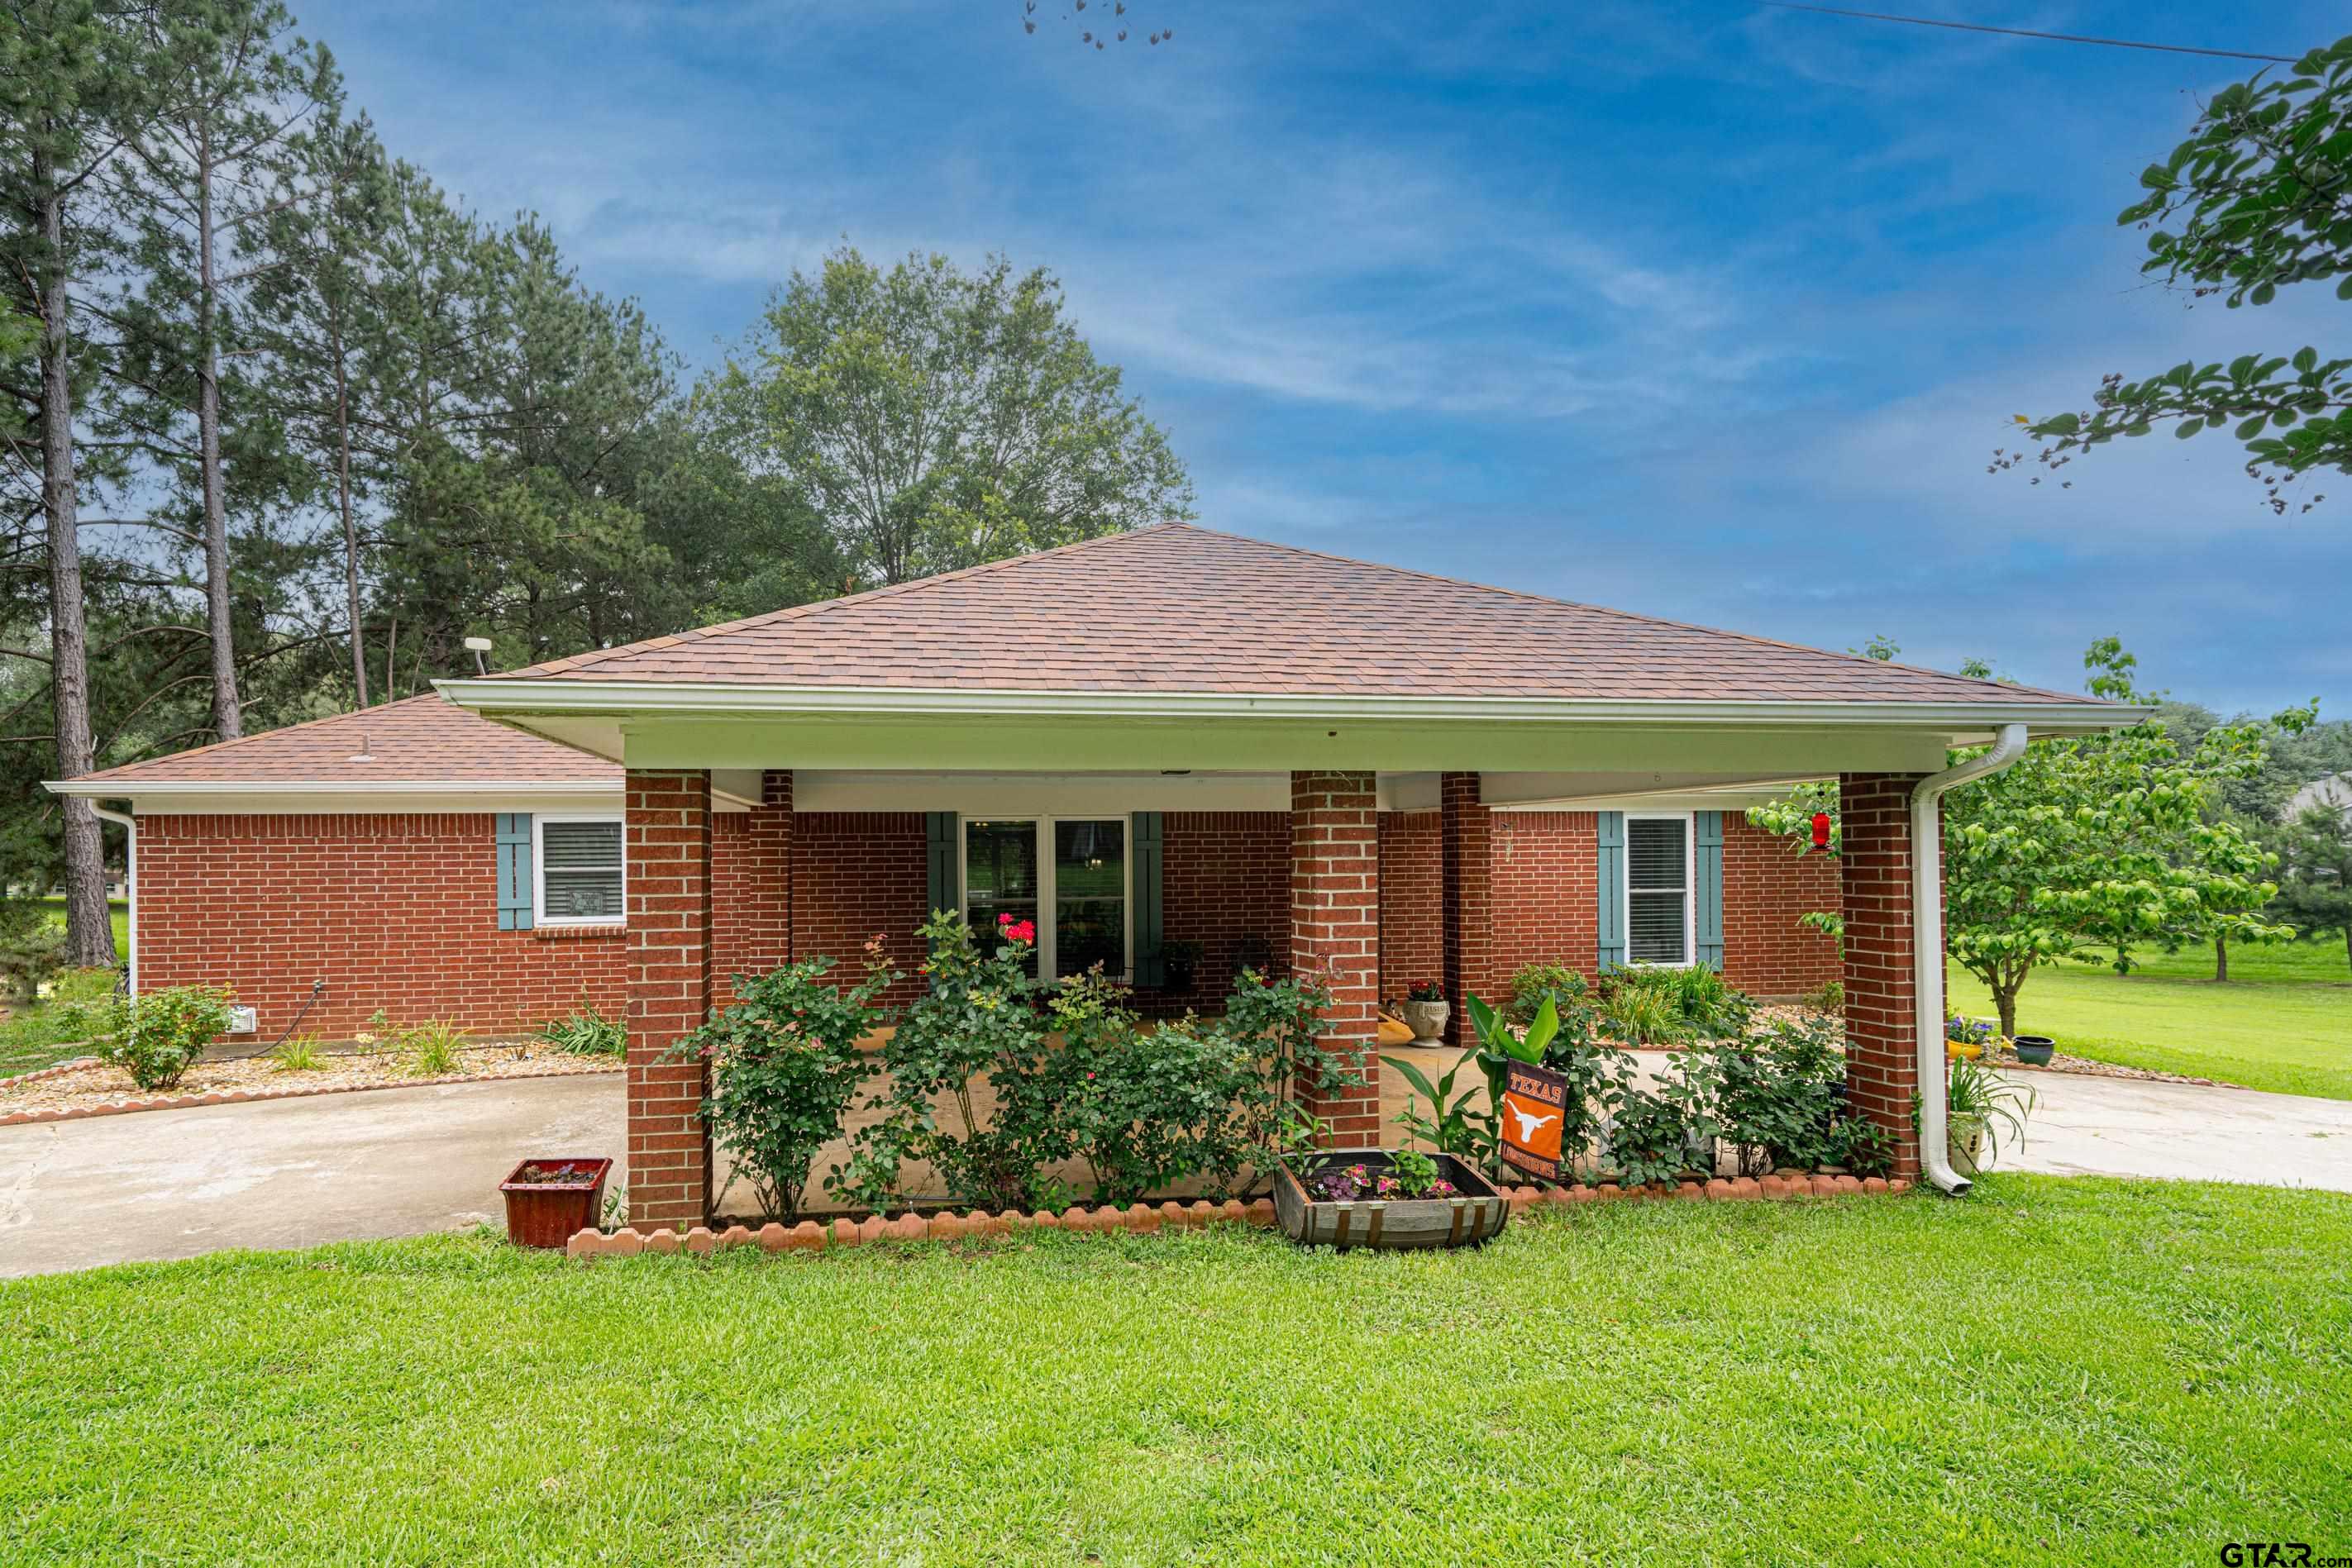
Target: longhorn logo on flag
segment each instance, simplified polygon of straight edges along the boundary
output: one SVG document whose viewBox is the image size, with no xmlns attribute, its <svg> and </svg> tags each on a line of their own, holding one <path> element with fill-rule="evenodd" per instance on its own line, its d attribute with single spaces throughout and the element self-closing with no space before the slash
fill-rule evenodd
<svg viewBox="0 0 2352 1568">
<path fill-rule="evenodd" d="M 1566 1078 L 1541 1067 L 1514 1062 L 1508 1068 L 1500 1109 L 1501 1156 L 1504 1162 L 1544 1180 L 1560 1181 L 1565 1103 L 1569 1091 Z"/>
</svg>

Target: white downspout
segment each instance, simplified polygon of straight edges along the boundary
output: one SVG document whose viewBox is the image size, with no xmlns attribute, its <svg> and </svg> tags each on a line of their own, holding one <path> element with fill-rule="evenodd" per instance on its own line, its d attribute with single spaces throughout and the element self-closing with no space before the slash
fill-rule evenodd
<svg viewBox="0 0 2352 1568">
<path fill-rule="evenodd" d="M 2029 737 L 2026 724 L 2004 724 L 1992 748 L 1984 755 L 1919 780 L 1912 794 L 1911 828 L 1913 872 L 1915 1022 L 1920 1112 L 1921 1161 L 1928 1181 L 1950 1196 L 1965 1195 L 1972 1184 L 1951 1168 L 1948 1156 L 1947 1056 L 1945 1046 L 1945 960 L 1939 798 L 1956 787 L 2008 768 L 2023 754 Z"/>
<path fill-rule="evenodd" d="M 133 816 L 107 809 L 93 802 L 93 810 L 100 819 L 120 824 L 126 830 L 128 841 L 127 865 L 128 917 L 126 933 L 128 941 L 128 992 L 135 998 L 138 994 L 138 903 L 139 899 L 137 821 Z"/>
</svg>

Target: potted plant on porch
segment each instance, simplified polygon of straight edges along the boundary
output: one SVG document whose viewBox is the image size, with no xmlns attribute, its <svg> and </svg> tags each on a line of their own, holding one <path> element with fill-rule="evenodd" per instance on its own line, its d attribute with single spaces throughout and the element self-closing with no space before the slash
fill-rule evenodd
<svg viewBox="0 0 2352 1568">
<path fill-rule="evenodd" d="M 1400 1017 L 1414 1032 L 1413 1044 L 1426 1046 L 1441 1043 L 1452 1011 L 1441 982 L 1426 980 L 1411 986 L 1400 1009 Z"/>
<path fill-rule="evenodd" d="M 508 1239 L 516 1246 L 561 1249 L 578 1230 L 595 1228 L 601 1211 L 604 1190 L 614 1160 L 599 1157 L 539 1158 L 522 1160 L 499 1186 L 506 1202 Z"/>
</svg>

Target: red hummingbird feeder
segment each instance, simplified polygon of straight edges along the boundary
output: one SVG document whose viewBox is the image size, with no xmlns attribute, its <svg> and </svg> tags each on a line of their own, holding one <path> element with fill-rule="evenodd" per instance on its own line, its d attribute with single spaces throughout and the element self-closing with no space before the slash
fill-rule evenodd
<svg viewBox="0 0 2352 1568">
<path fill-rule="evenodd" d="M 1812 815 L 1811 822 L 1811 843 L 1814 850 L 1826 850 L 1829 844 L 1832 823 L 1831 816 L 1823 811 L 1817 811 Z"/>
</svg>

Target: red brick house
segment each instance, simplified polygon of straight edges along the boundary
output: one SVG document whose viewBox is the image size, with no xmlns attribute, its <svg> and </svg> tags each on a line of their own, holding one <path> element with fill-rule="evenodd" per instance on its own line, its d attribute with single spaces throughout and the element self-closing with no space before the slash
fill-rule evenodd
<svg viewBox="0 0 2352 1568">
<path fill-rule="evenodd" d="M 2130 722 L 2137 710 L 1664 622 L 1170 525 L 475 681 L 406 701 L 92 775 L 53 789 L 129 804 L 135 826 L 135 984 L 231 983 L 263 1031 L 353 1032 L 374 1013 L 502 1031 L 562 1012 L 584 996 L 628 1015 L 632 1211 L 657 1221 L 702 1217 L 710 1182 L 696 1069 L 654 1060 L 724 997 L 729 975 L 819 952 L 846 959 L 875 932 L 903 952 L 931 907 L 1034 918 L 1046 974 L 1106 964 L 1156 1008 L 1213 1007 L 1242 964 L 1279 959 L 1333 983 L 1332 1037 L 1368 1040 L 1376 1003 L 1423 977 L 1492 998 L 1524 962 L 1712 964 L 1751 992 L 1788 996 L 1845 979 L 1853 1092 L 1907 1149 L 1922 1040 L 1939 1061 L 1940 957 L 1913 942 L 1913 837 L 1919 780 L 1944 768 L 1946 747 Z M 1807 778 L 1843 785 L 1844 863 L 1795 855 L 1747 825 L 1743 809 Z M 1376 1087 L 1322 1108 L 1349 1136 L 1377 1133 Z M 1798 916 L 1842 904 L 1849 924 L 1845 959 Z"/>
</svg>

